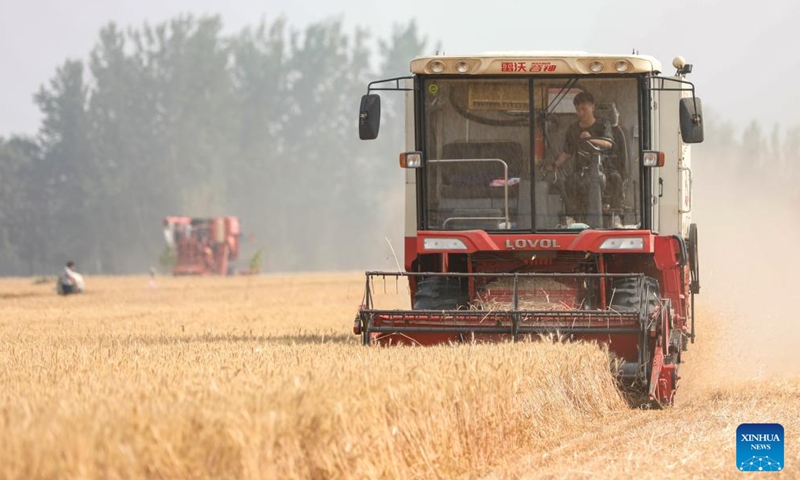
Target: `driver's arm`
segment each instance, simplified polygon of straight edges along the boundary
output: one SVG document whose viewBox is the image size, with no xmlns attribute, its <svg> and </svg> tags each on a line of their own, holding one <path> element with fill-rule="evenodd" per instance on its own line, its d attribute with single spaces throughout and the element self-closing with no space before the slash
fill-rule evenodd
<svg viewBox="0 0 800 480">
<path fill-rule="evenodd" d="M 555 168 L 559 167 L 568 160 L 571 155 L 571 154 L 564 152 L 557 158 L 557 159 L 555 163 Z"/>
<path fill-rule="evenodd" d="M 601 148 L 611 148 L 612 144 L 608 141 L 599 139 L 592 139 L 594 140 L 590 140 L 590 142 L 597 146 Z"/>
<path fill-rule="evenodd" d="M 562 148 L 562 152 L 556 160 L 552 168 L 555 169 L 561 167 L 564 163 L 568 161 L 575 151 L 577 147 L 577 143 L 579 142 L 579 132 L 577 123 L 573 123 L 568 129 L 564 139 L 564 143 Z"/>
<path fill-rule="evenodd" d="M 602 129 L 597 130 L 602 130 L 599 135 L 595 135 L 596 137 L 613 138 L 610 124 L 604 121 L 601 123 Z M 589 141 L 598 147 L 607 149 L 613 146 L 610 141 L 603 140 L 599 138 L 596 138 Z"/>
</svg>

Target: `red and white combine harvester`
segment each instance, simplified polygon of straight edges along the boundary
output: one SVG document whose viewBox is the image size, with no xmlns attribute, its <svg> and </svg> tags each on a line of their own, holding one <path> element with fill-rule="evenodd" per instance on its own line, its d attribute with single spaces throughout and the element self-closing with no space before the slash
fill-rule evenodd
<svg viewBox="0 0 800 480">
<path fill-rule="evenodd" d="M 229 262 L 236 259 L 238 255 L 240 230 L 238 217 L 192 218 L 188 217 L 165 217 L 163 221 L 165 240 L 168 246 L 175 250 L 175 261 L 173 268 L 173 275 L 227 275 L 230 271 Z"/>
<path fill-rule="evenodd" d="M 660 406 L 672 404 L 682 353 L 695 337 L 693 306 L 699 288 L 697 227 L 691 222 L 692 176 L 689 144 L 703 142 L 702 105 L 687 77 L 692 68 L 680 56 L 674 60 L 675 75 L 661 75 L 661 64 L 650 56 L 573 53 L 509 53 L 415 58 L 411 63 L 411 76 L 371 82 L 361 103 L 359 129 L 362 140 L 378 137 L 381 98 L 374 91 L 403 91 L 406 99 L 406 152 L 400 154 L 400 166 L 406 170 L 405 272 L 367 272 L 367 292 L 353 329 L 365 343 L 400 344 L 513 340 L 553 333 L 569 339 L 604 343 L 620 361 L 617 374 L 627 390 L 641 394 L 642 402 Z M 412 310 L 378 310 L 371 291 L 376 277 L 408 277 Z"/>
</svg>

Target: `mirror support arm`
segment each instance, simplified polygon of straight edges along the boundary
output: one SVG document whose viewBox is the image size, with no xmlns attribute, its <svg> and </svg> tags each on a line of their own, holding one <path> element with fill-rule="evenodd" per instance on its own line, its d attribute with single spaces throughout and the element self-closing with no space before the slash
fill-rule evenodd
<svg viewBox="0 0 800 480">
<path fill-rule="evenodd" d="M 695 112 L 697 111 L 697 104 L 695 92 L 695 87 L 693 83 L 689 81 L 673 77 L 653 76 L 650 79 L 660 80 L 660 86 L 654 87 L 647 83 L 647 88 L 652 91 L 691 91 L 693 104 Z M 692 123 L 695 125 L 699 125 L 702 121 L 701 116 L 695 113 L 692 117 Z M 681 85 L 677 87 L 665 87 L 664 82 L 675 82 Z M 688 88 L 684 88 L 684 85 L 688 85 Z"/>
<path fill-rule="evenodd" d="M 402 80 L 410 79 L 415 78 L 412 76 L 403 76 L 399 77 L 395 77 L 387 79 L 379 80 L 368 83 L 368 89 L 367 94 L 369 94 L 373 91 L 412 91 L 414 88 L 401 87 L 400 82 Z M 376 87 L 373 85 L 378 85 L 388 83 L 395 82 L 395 86 L 381 87 Z"/>
</svg>

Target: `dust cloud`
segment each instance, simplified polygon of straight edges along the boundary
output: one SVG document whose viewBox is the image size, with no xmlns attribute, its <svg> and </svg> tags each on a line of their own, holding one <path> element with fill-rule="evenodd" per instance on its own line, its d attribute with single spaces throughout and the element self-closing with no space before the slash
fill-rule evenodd
<svg viewBox="0 0 800 480">
<path fill-rule="evenodd" d="M 797 245 L 800 233 L 798 192 L 786 178 L 781 178 L 777 165 L 748 163 L 746 156 L 715 148 L 700 147 L 693 153 L 694 184 L 693 221 L 698 224 L 700 252 L 701 292 L 696 298 L 698 344 L 691 347 L 687 359 L 705 362 L 713 376 L 724 379 L 747 381 L 785 378 L 800 375 L 800 363 L 796 343 L 800 336 L 797 294 L 800 259 L 797 254 Z"/>
</svg>

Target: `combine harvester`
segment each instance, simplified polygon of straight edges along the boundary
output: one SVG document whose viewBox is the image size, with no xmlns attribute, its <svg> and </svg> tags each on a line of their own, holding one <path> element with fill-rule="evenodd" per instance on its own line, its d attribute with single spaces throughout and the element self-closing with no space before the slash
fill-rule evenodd
<svg viewBox="0 0 800 480">
<path fill-rule="evenodd" d="M 230 262 L 236 259 L 238 255 L 240 234 L 238 217 L 191 218 L 187 217 L 165 217 L 163 221 L 165 240 L 168 246 L 174 250 L 176 254 L 175 262 L 173 266 L 173 275 L 228 275 L 232 269 Z"/>
<path fill-rule="evenodd" d="M 412 75 L 372 82 L 361 102 L 359 129 L 361 140 L 375 139 L 379 132 L 380 98 L 375 91 L 404 91 L 406 99 L 406 150 L 398 159 L 406 172 L 405 272 L 367 272 L 365 297 L 353 327 L 365 344 L 433 344 L 445 342 L 518 340 L 553 333 L 565 338 L 603 343 L 620 361 L 617 373 L 625 388 L 645 403 L 659 406 L 672 405 L 682 353 L 695 337 L 693 304 L 699 289 L 697 226 L 691 222 L 692 178 L 689 144 L 703 142 L 701 103 L 687 77 L 692 68 L 680 56 L 674 60 L 675 76 L 662 76 L 658 60 L 642 55 L 600 55 L 580 53 L 521 53 L 420 57 L 411 62 Z M 376 309 L 372 293 L 377 277 L 409 277 L 412 311 Z"/>
</svg>

